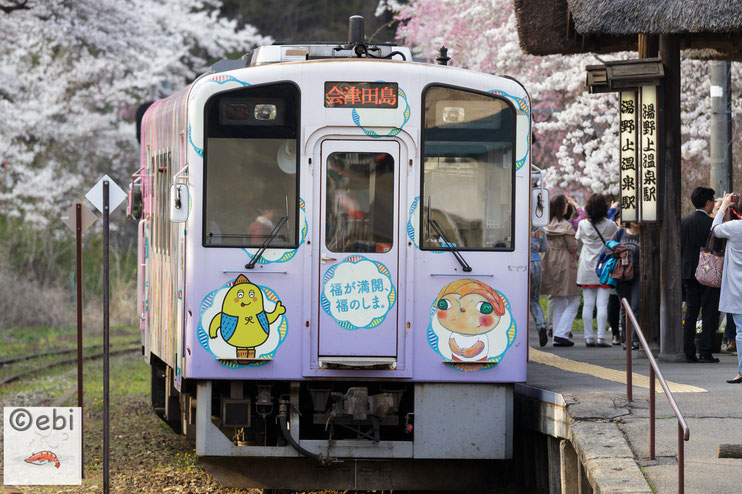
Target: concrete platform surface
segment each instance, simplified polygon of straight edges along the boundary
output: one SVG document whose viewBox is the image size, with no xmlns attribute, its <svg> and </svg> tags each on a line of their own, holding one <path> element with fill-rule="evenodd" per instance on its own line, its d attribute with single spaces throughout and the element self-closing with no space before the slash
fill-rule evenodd
<svg viewBox="0 0 742 494">
<path fill-rule="evenodd" d="M 627 402 L 625 378 L 625 352 L 619 345 L 608 348 L 586 347 L 581 334 L 575 334 L 574 347 L 539 347 L 537 335 L 531 333 L 527 385 L 559 393 L 564 397 L 573 424 L 584 423 L 602 424 L 611 428 L 618 426 L 652 489 L 658 493 L 678 493 L 678 422 L 660 386 L 656 383 L 656 460 L 649 460 L 649 362 L 642 352 L 633 351 L 633 402 Z M 716 454 L 719 444 L 742 444 L 742 384 L 729 384 L 725 381 L 737 375 L 737 355 L 722 353 L 714 355 L 721 360 L 716 364 L 659 362 L 660 370 L 670 385 L 671 391 L 690 429 L 690 440 L 684 442 L 685 474 L 685 493 L 742 493 L 742 459 L 719 459 Z"/>
</svg>

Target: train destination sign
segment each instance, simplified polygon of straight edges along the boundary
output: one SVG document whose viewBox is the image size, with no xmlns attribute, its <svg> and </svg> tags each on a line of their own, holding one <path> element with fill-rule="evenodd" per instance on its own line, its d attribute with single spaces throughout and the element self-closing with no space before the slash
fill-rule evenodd
<svg viewBox="0 0 742 494">
<path fill-rule="evenodd" d="M 365 108 L 394 109 L 398 107 L 398 84 L 393 82 L 336 82 L 329 81 L 325 82 L 324 97 L 324 106 L 327 108 Z"/>
</svg>

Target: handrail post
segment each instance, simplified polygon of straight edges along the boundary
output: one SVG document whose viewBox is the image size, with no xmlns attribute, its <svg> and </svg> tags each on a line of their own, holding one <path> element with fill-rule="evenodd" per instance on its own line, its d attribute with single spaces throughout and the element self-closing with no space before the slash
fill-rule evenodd
<svg viewBox="0 0 742 494">
<path fill-rule="evenodd" d="M 655 403 L 655 373 L 654 368 L 650 365 L 649 380 L 650 378 L 649 391 L 650 436 L 649 440 L 650 442 L 649 448 L 650 454 L 650 460 L 655 460 L 655 426 L 656 422 Z"/>
<path fill-rule="evenodd" d="M 637 330 L 637 338 L 649 361 L 649 369 L 650 439 L 650 459 L 655 461 L 655 381 L 658 380 L 678 420 L 678 493 L 684 494 L 684 442 L 690 439 L 690 431 L 664 378 L 651 351 L 643 333 L 626 298 L 621 298 L 621 304 L 625 312 L 626 318 L 625 332 L 626 340 L 627 396 L 628 401 L 632 402 L 631 365 L 631 351 L 632 329 Z"/>
<path fill-rule="evenodd" d="M 632 403 L 633 399 L 632 370 L 632 359 L 631 350 L 632 326 L 629 319 L 629 313 L 624 308 L 625 316 L 625 325 L 624 323 L 625 332 L 626 364 L 627 401 Z"/>
<path fill-rule="evenodd" d="M 678 494 L 684 494 L 684 434 L 682 424 L 678 419 Z"/>
</svg>

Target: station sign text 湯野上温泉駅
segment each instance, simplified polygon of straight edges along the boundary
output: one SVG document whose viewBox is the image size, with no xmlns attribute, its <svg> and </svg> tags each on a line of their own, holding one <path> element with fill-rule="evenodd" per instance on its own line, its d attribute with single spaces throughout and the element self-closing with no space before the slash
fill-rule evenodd
<svg viewBox="0 0 742 494">
<path fill-rule="evenodd" d="M 398 107 L 398 84 L 389 82 L 325 82 L 324 97 L 324 106 L 327 108 L 371 108 L 390 109 Z"/>
</svg>

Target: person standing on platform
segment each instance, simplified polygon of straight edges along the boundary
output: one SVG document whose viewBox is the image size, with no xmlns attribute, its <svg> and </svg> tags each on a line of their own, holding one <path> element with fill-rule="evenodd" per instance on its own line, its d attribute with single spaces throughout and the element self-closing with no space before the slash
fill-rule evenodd
<svg viewBox="0 0 742 494">
<path fill-rule="evenodd" d="M 548 250 L 548 241 L 544 229 L 539 227 L 532 227 L 530 239 L 530 303 L 529 301 L 530 312 L 535 322 L 539 337 L 539 344 L 542 348 L 548 342 L 545 316 L 539 300 L 542 280 L 542 261 L 540 253 L 546 253 Z"/>
<path fill-rule="evenodd" d="M 583 287 L 583 309 L 582 316 L 584 327 L 585 344 L 589 347 L 609 347 L 613 345 L 605 338 L 605 332 L 607 320 L 607 311 L 610 287 L 601 283 L 595 271 L 597 264 L 598 258 L 607 241 L 611 239 L 618 229 L 616 223 L 607 219 L 608 205 L 604 196 L 598 193 L 592 193 L 584 206 L 588 217 L 580 221 L 576 234 L 576 239 L 582 242 L 582 247 L 577 278 L 577 284 Z M 593 309 L 597 309 L 597 341 L 594 335 L 592 325 Z"/>
<path fill-rule="evenodd" d="M 627 224 L 625 229 L 621 229 L 616 233 L 612 239 L 631 248 L 633 260 L 633 278 L 630 280 L 621 280 L 617 282 L 616 290 L 620 298 L 626 298 L 635 316 L 638 320 L 641 308 L 640 297 L 640 224 L 632 221 Z M 640 343 L 636 331 L 632 331 L 632 349 L 636 350 L 640 348 Z"/>
<path fill-rule="evenodd" d="M 619 346 L 622 344 L 621 328 L 621 307 L 619 297 L 615 287 L 611 287 L 609 291 L 608 312 L 608 324 L 612 332 L 612 345 Z M 615 222 L 618 226 L 618 230 L 613 239 L 619 242 L 622 236 L 625 232 L 625 229 L 621 227 L 620 212 L 618 208 L 618 203 L 614 202 L 608 212 L 607 218 Z"/>
<path fill-rule="evenodd" d="M 579 290 L 576 284 L 577 270 L 577 263 L 574 255 L 578 248 L 574 230 L 566 218 L 568 203 L 566 197 L 560 194 L 552 199 L 550 205 L 550 223 L 545 229 L 550 249 L 543 259 L 542 293 L 552 296 L 553 318 L 553 346 L 571 346 L 575 344 L 568 338 L 579 306 L 580 300 Z"/>
<path fill-rule="evenodd" d="M 732 194 L 724 194 L 722 204 L 712 222 L 712 231 L 716 237 L 727 239 L 722 276 L 721 290 L 718 309 L 733 316 L 736 327 L 736 340 L 738 352 L 738 375 L 726 382 L 731 383 L 742 383 L 742 353 L 738 350 L 742 344 L 742 221 L 730 221 L 723 224 L 724 216 L 732 201 Z"/>
<path fill-rule="evenodd" d="M 696 210 L 681 220 L 681 278 L 686 290 L 686 311 L 683 326 L 683 348 L 687 362 L 718 363 L 719 359 L 712 356 L 713 339 L 719 324 L 719 305 L 720 289 L 702 285 L 695 279 L 695 272 L 698 264 L 700 248 L 707 244 L 713 219 L 709 216 L 714 207 L 714 190 L 706 187 L 696 187 L 691 195 L 691 200 Z M 696 325 L 700 310 L 702 318 L 701 348 L 697 357 L 695 343 Z"/>
</svg>

